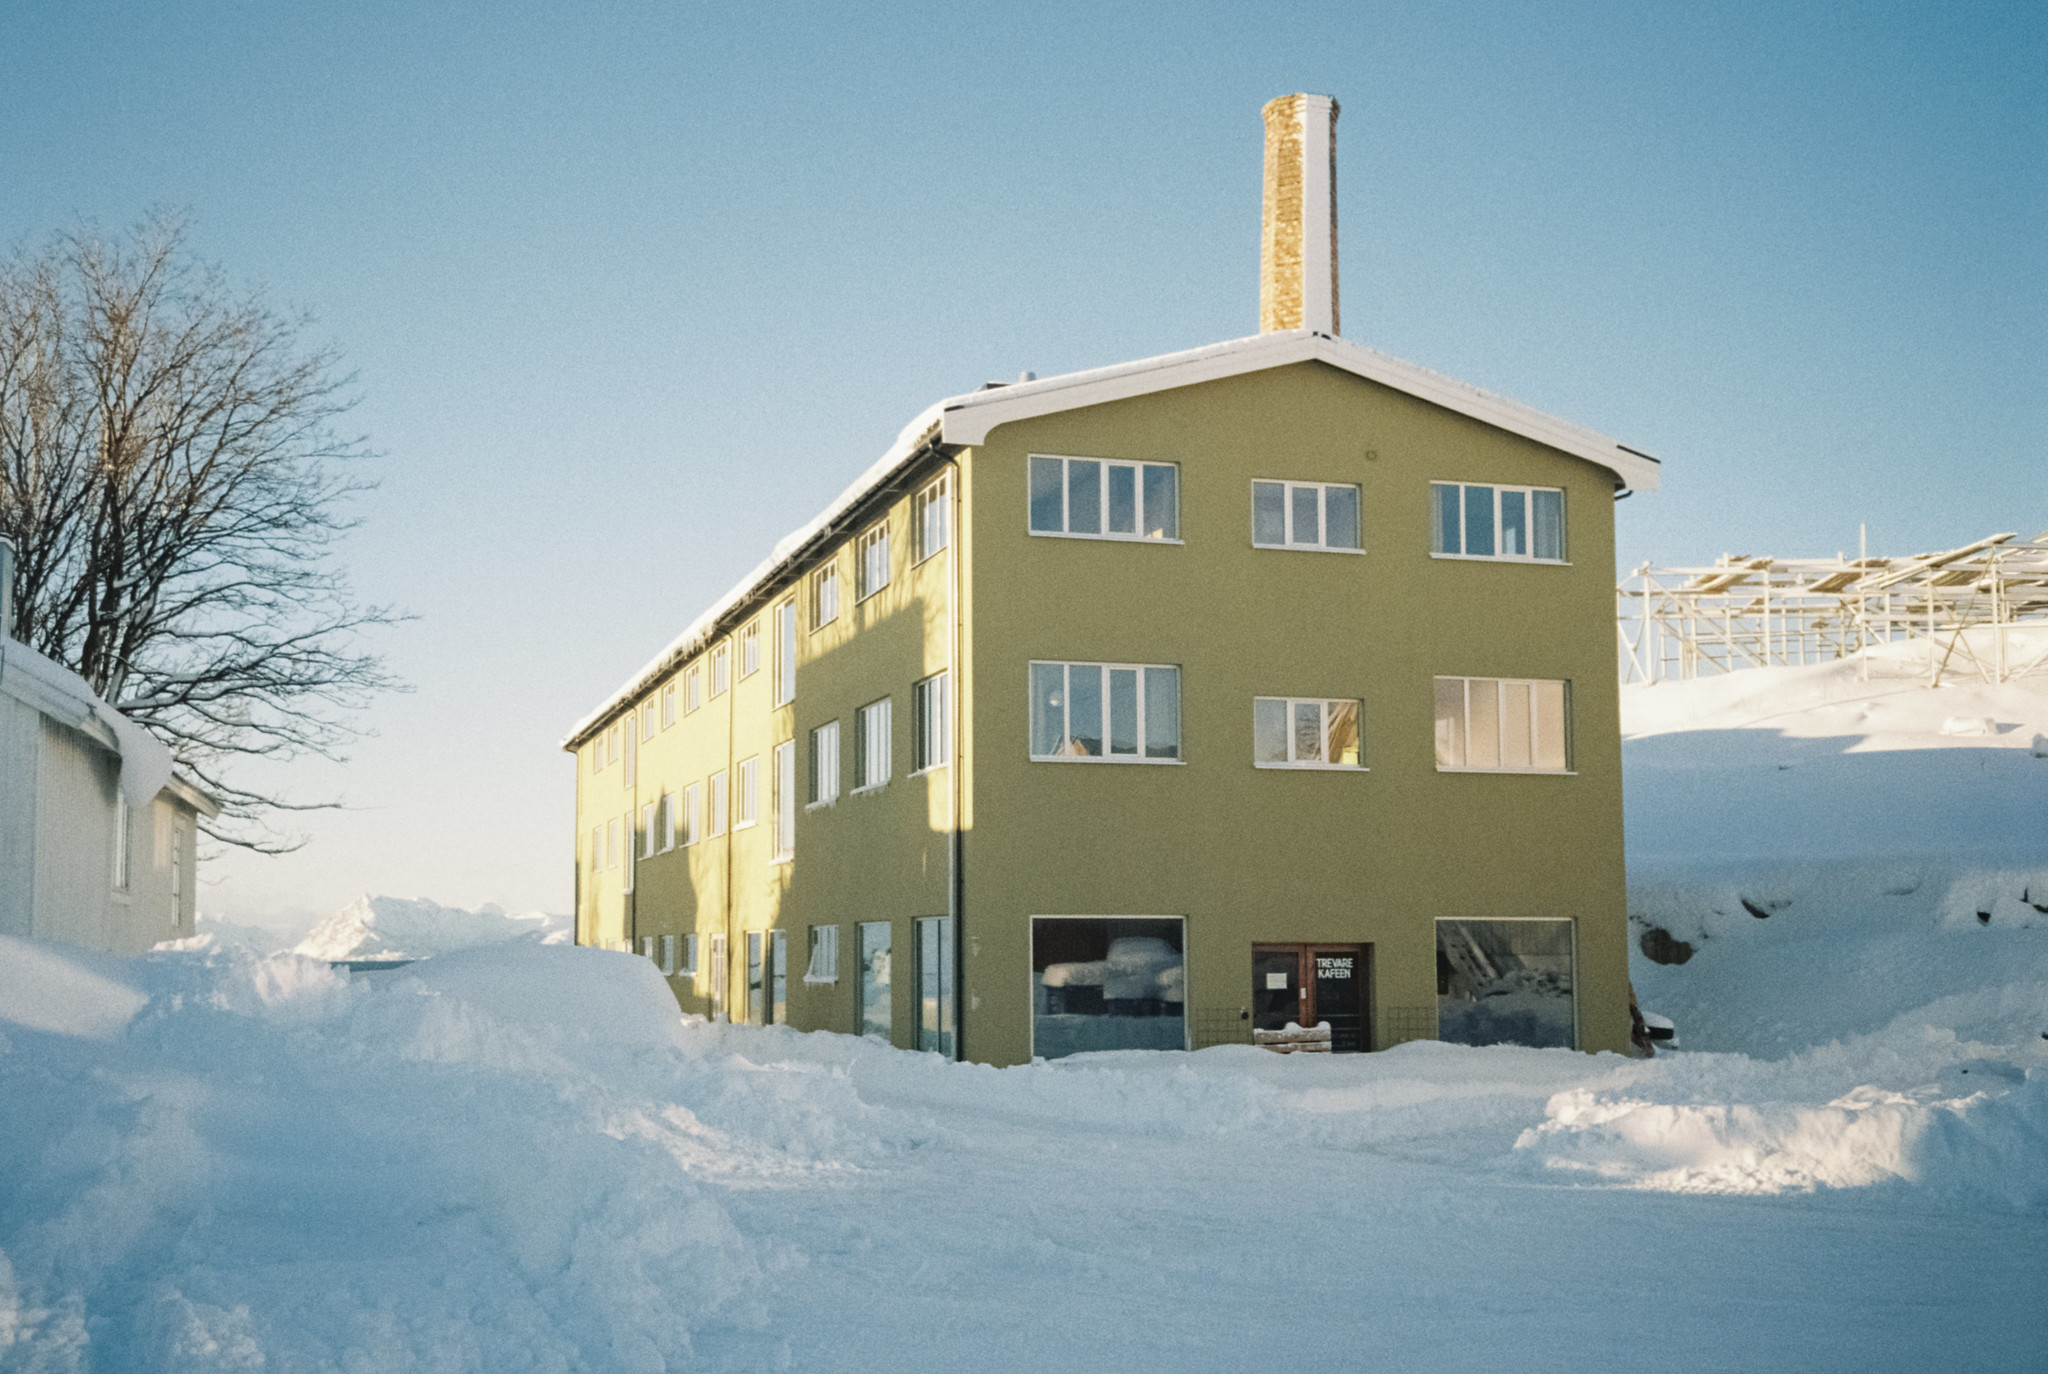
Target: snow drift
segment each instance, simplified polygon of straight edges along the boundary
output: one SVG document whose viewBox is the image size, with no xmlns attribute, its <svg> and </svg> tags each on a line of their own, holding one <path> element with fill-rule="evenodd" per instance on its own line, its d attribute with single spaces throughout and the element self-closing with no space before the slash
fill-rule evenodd
<svg viewBox="0 0 2048 1374">
<path fill-rule="evenodd" d="M 415 959 L 512 940 L 557 944 L 573 941 L 571 919 L 538 912 L 512 916 L 490 904 L 476 911 L 443 906 L 430 900 L 365 895 L 319 923 L 294 948 L 297 953 L 326 960 Z"/>
</svg>

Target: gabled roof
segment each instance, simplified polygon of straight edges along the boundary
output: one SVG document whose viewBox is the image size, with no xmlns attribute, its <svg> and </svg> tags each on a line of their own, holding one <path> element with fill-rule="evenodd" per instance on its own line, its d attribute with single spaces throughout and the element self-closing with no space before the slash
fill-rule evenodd
<svg viewBox="0 0 2048 1374">
<path fill-rule="evenodd" d="M 84 734 L 120 759 L 121 787 L 131 805 L 144 806 L 166 789 L 210 817 L 219 813 L 219 802 L 189 777 L 175 771 L 171 751 L 152 734 L 97 695 L 81 676 L 23 643 L 12 639 L 0 639 L 0 691 L 56 722 Z"/>
<path fill-rule="evenodd" d="M 605 702 L 574 725 L 561 744 L 569 751 L 721 633 L 728 618 L 774 585 L 809 548 L 871 495 L 885 488 L 936 446 L 959 447 L 981 444 L 1001 424 L 1309 361 L 1321 362 L 1585 460 L 1613 473 L 1618 485 L 1639 490 L 1658 489 L 1660 460 L 1585 428 L 1378 351 L 1320 332 L 1296 330 L 1267 333 L 1131 362 L 1025 382 L 990 387 L 937 402 L 905 427 L 885 454 L 814 519 L 778 542 L 770 556 L 710 607 Z"/>
<path fill-rule="evenodd" d="M 1658 489 L 1660 461 L 1582 427 L 1419 366 L 1335 336 L 1304 330 L 1267 333 L 1161 356 L 982 391 L 943 402 L 942 438 L 949 444 L 978 445 L 1000 424 L 1308 361 L 1321 362 L 1585 460 L 1612 471 L 1620 485 L 1639 490 Z"/>
</svg>

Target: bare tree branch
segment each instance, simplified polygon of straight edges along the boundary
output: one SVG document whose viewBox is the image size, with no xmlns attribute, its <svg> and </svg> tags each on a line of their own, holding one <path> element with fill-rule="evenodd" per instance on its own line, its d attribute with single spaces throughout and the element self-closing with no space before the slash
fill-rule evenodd
<svg viewBox="0 0 2048 1374">
<path fill-rule="evenodd" d="M 368 447 L 334 428 L 356 399 L 333 351 L 301 343 L 306 317 L 277 313 L 258 294 L 234 295 L 218 271 L 191 259 L 181 219 L 159 213 L 118 239 L 83 228 L 0 264 L 0 531 L 17 539 L 17 637 L 68 666 L 169 745 L 180 763 L 225 803 L 208 832 L 227 842 L 272 852 L 300 842 L 272 826 L 277 815 L 323 806 L 245 790 L 228 779 L 235 759 L 339 755 L 361 730 L 348 718 L 396 684 L 360 637 L 402 618 L 389 607 L 357 605 L 333 556 L 336 540 L 353 526 L 346 507 L 369 486 L 345 471 Z"/>
</svg>

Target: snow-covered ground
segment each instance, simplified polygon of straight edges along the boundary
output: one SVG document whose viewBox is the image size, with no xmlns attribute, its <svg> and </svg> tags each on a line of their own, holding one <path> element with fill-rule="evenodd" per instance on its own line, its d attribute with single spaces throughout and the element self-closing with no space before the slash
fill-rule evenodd
<svg viewBox="0 0 2048 1374">
<path fill-rule="evenodd" d="M 1631 897 L 1637 989 L 1678 1023 L 1682 1049 L 1653 1060 L 1421 1043 L 1366 1057 L 1274 1056 L 1251 1048 L 1083 1056 L 1005 1071 L 954 1064 L 840 1036 L 683 1023 L 645 960 L 522 938 L 442 952 L 394 971 L 352 974 L 296 952 L 259 957 L 223 942 L 125 964 L 8 944 L 0 961 L 0 1369 L 953 1370 L 1267 1369 L 2038 1370 L 2048 1347 L 2048 911 L 2048 852 L 2031 799 L 2048 771 L 2030 736 L 2048 728 L 2048 680 L 1908 695 L 1848 664 L 1629 692 L 1631 833 L 1646 836 Z M 1797 773 L 1814 817 L 1758 792 Z M 1866 797 L 1860 761 L 1885 760 L 1886 797 Z M 1993 735 L 1942 733 L 1952 717 L 1991 719 Z M 405 943 L 373 902 L 388 948 Z"/>
</svg>

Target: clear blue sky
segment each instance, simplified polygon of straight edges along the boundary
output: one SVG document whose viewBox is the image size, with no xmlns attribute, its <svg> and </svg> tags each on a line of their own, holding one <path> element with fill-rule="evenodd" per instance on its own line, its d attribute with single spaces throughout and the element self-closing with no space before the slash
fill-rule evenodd
<svg viewBox="0 0 2048 1374">
<path fill-rule="evenodd" d="M 199 251 L 282 302 L 307 305 L 359 373 L 380 486 L 347 553 L 360 590 L 421 615 L 386 644 L 414 693 L 384 701 L 348 767 L 298 769 L 300 794 L 344 793 L 360 810 L 313 820 L 314 845 L 292 859 L 216 861 L 201 904 L 242 917 L 315 915 L 360 890 L 567 909 L 572 769 L 554 746 L 566 728 L 862 469 L 922 405 L 990 378 L 1074 370 L 1254 332 L 1262 102 L 1297 89 L 1336 95 L 1345 334 L 1585 424 L 1666 458 L 1667 488 L 1621 507 L 1619 562 L 1689 562 L 1732 551 L 1833 554 L 1868 521 L 1873 549 L 1900 553 L 2048 522 L 2048 6 L 2017 4 L 953 6 L 9 4 L 0 9 L 0 237 L 34 239 L 87 218 L 125 226 L 154 204 L 189 210 Z"/>
</svg>

